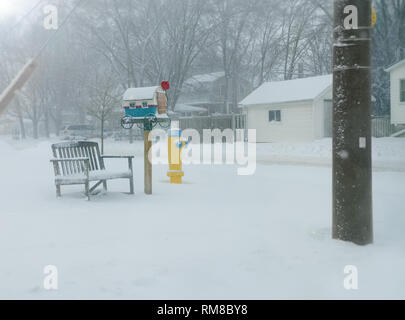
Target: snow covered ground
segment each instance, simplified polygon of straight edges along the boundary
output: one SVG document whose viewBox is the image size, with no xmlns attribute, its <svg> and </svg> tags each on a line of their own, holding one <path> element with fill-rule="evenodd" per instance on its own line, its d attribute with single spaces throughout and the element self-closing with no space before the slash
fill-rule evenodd
<svg viewBox="0 0 405 320">
<path fill-rule="evenodd" d="M 321 166 L 332 166 L 332 143 L 331 139 L 324 139 L 313 142 L 303 143 L 284 143 L 262 144 L 257 144 L 258 156 L 258 161 L 262 163 L 302 164 Z M 376 171 L 405 171 L 405 139 L 401 138 L 373 138 L 373 166 Z"/>
<path fill-rule="evenodd" d="M 258 144 L 258 169 L 253 176 L 237 176 L 235 166 L 186 166 L 184 185 L 170 185 L 166 176 L 167 166 L 155 166 L 153 179 L 154 195 L 143 195 L 143 173 L 142 144 L 108 143 L 106 154 L 135 154 L 136 196 L 121 193 L 128 191 L 128 181 L 109 182 L 110 192 L 97 195 L 89 202 L 85 200 L 82 185 L 62 188 L 63 197 L 56 200 L 50 158 L 50 142 L 20 142 L 0 141 L 0 299 L 49 299 L 284 299 L 316 299 L 405 298 L 405 171 L 405 139 L 375 139 L 374 205 L 375 245 L 360 247 L 331 239 L 331 195 L 330 140 L 298 145 L 288 144 Z M 359 291 L 346 291 L 343 286 L 345 265 L 356 265 L 359 271 Z M 58 269 L 60 288 L 56 291 L 46 291 L 43 287 L 45 265 L 55 265 Z M 126 169 L 126 160 L 111 160 L 107 165 L 112 168 Z"/>
</svg>

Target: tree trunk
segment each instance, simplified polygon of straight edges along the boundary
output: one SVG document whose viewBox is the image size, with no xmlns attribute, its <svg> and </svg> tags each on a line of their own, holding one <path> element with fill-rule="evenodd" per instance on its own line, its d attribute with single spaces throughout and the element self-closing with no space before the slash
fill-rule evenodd
<svg viewBox="0 0 405 320">
<path fill-rule="evenodd" d="M 103 115 L 101 118 L 101 154 L 104 155 L 104 124 L 105 120 Z"/>
<path fill-rule="evenodd" d="M 45 107 L 44 120 L 44 124 L 45 134 L 46 138 L 50 138 L 50 134 L 49 121 L 49 111 L 48 107 Z"/>
<path fill-rule="evenodd" d="M 19 120 L 20 129 L 21 135 L 21 139 L 25 140 L 26 138 L 26 133 L 24 121 L 24 120 L 20 113 L 18 116 Z"/>
<path fill-rule="evenodd" d="M 34 139 L 38 139 L 39 138 L 38 121 L 37 119 L 32 119 L 33 131 L 33 137 Z"/>
<path fill-rule="evenodd" d="M 237 111 L 238 110 L 239 96 L 239 81 L 238 76 L 239 72 L 235 72 L 233 77 L 232 80 L 232 102 L 231 113 L 233 113 Z"/>
<path fill-rule="evenodd" d="M 229 113 L 229 107 L 228 103 L 229 97 L 229 76 L 228 72 L 225 72 L 225 80 L 224 97 L 224 113 L 227 114 Z"/>
<path fill-rule="evenodd" d="M 50 112 L 48 114 L 51 119 L 52 119 L 54 126 L 55 131 L 55 135 L 59 137 L 60 136 L 60 132 L 62 128 L 62 113 L 60 109 L 61 108 L 58 108 L 55 113 L 57 114 L 55 115 Z"/>
<path fill-rule="evenodd" d="M 21 106 L 19 102 L 18 97 L 16 97 L 15 100 L 16 107 L 18 118 L 20 129 L 21 135 L 21 139 L 26 139 L 26 132 L 25 128 L 24 119 L 21 110 Z"/>
</svg>

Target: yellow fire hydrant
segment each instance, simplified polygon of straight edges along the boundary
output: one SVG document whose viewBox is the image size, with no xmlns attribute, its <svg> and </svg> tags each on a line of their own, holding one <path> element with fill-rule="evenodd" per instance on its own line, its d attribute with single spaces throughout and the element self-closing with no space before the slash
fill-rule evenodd
<svg viewBox="0 0 405 320">
<path fill-rule="evenodd" d="M 182 151 L 188 144 L 188 142 L 182 139 L 182 133 L 180 129 L 171 129 L 168 134 L 168 144 L 169 166 L 169 170 L 166 176 L 170 177 L 170 183 L 175 184 L 181 184 L 184 173 L 182 170 L 182 159 L 181 155 Z"/>
</svg>

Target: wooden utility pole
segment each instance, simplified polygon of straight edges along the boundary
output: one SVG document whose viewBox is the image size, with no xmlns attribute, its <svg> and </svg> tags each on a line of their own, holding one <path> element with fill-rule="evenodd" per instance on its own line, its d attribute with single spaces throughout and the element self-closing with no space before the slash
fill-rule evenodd
<svg viewBox="0 0 405 320">
<path fill-rule="evenodd" d="M 361 245 L 373 243 L 372 204 L 372 169 L 371 150 L 372 146 L 371 135 L 371 73 L 370 69 L 371 61 L 371 0 L 334 0 L 334 80 L 333 89 L 334 93 L 333 130 L 333 238 L 351 242 Z"/>
<path fill-rule="evenodd" d="M 69 20 L 78 7 L 86 0 L 79 0 L 56 30 L 50 37 L 35 56 L 26 63 L 26 64 L 17 75 L 10 85 L 9 85 L 3 93 L 0 92 L 0 115 L 4 112 L 19 90 L 21 90 L 31 77 L 35 70 L 37 66 L 37 61 L 40 56 L 54 39 L 58 34 L 58 33 Z M 12 29 L 14 28 L 30 14 L 38 7 L 39 3 L 30 10 L 31 11 L 16 24 Z"/>
<path fill-rule="evenodd" d="M 150 195 L 152 194 L 152 164 L 150 160 L 149 162 L 149 152 L 152 146 L 152 142 L 149 140 L 149 136 L 151 132 L 151 128 L 147 127 L 145 122 L 144 139 L 144 190 L 145 194 Z"/>
<path fill-rule="evenodd" d="M 26 65 L 24 66 L 11 83 L 5 90 L 3 93 L 0 93 L 0 116 L 4 112 L 9 104 L 13 99 L 18 91 L 22 89 L 22 88 L 32 75 L 36 68 L 36 64 L 34 59 L 30 59 Z"/>
</svg>

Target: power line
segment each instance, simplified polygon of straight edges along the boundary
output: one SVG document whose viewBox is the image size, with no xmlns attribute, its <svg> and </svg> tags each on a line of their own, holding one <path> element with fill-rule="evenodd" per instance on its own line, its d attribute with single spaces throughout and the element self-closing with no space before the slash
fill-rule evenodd
<svg viewBox="0 0 405 320">
<path fill-rule="evenodd" d="M 34 58 L 29 60 L 25 66 L 21 70 L 10 84 L 0 96 L 0 115 L 4 112 L 9 104 L 15 96 L 17 91 L 21 89 L 29 79 L 31 77 L 37 66 L 36 61 L 46 48 L 53 40 L 61 29 L 66 23 L 70 18 L 78 7 L 86 0 L 79 0 L 63 21 L 57 30 L 53 33 L 42 47 Z"/>
<path fill-rule="evenodd" d="M 12 31 L 18 26 L 28 17 L 35 11 L 44 0 L 39 0 L 36 5 L 35 5 L 14 24 L 9 30 L 10 33 Z"/>
<path fill-rule="evenodd" d="M 88 1 L 86 0 L 79 0 L 66 17 L 62 22 L 58 28 L 49 38 L 41 48 L 37 54 L 34 58 L 34 60 L 37 60 L 42 53 L 44 52 L 47 47 L 55 38 L 63 27 L 69 20 L 76 10 L 83 2 Z"/>
</svg>

